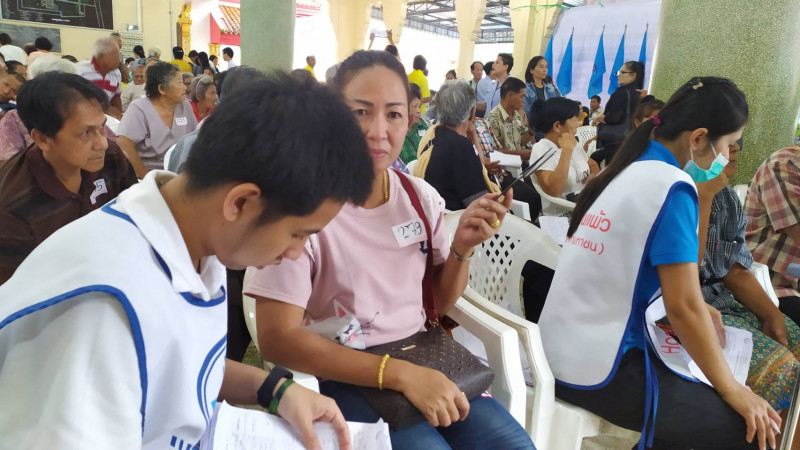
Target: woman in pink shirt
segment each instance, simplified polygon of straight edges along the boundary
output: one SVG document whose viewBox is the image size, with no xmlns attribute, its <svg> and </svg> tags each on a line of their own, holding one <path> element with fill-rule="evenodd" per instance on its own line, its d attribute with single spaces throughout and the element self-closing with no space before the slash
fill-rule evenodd
<svg viewBox="0 0 800 450">
<path fill-rule="evenodd" d="M 244 292 L 255 297 L 260 347 L 265 358 L 278 364 L 313 374 L 324 380 L 320 392 L 334 398 L 348 421 L 375 422 L 380 417 L 361 394 L 358 386 L 378 387 L 382 357 L 357 350 L 403 339 L 424 329 L 425 316 L 422 299 L 422 282 L 428 251 L 434 251 L 434 296 L 440 316 L 448 313 L 464 290 L 468 275 L 468 258 L 472 256 L 474 247 L 493 235 L 507 212 L 510 196 L 499 204 L 497 194 L 489 194 L 473 202 L 463 215 L 450 246 L 444 219 L 444 202 L 437 192 L 421 178 L 410 178 L 432 230 L 432 249 L 426 248 L 426 232 L 407 238 L 397 229 L 421 221 L 399 179 L 406 176 L 388 168 L 401 151 L 408 126 L 409 84 L 400 61 L 383 51 L 358 51 L 341 64 L 334 82 L 362 128 L 373 160 L 375 173 L 372 192 L 363 206 L 346 203 L 339 214 L 320 232 L 310 238 L 301 257 L 263 268 L 245 285 Z M 427 419 L 391 432 L 393 448 L 534 448 L 528 434 L 495 399 L 479 396 L 469 401 L 443 373 L 396 359 L 387 359 L 383 373 L 383 387 L 401 392 Z"/>
</svg>

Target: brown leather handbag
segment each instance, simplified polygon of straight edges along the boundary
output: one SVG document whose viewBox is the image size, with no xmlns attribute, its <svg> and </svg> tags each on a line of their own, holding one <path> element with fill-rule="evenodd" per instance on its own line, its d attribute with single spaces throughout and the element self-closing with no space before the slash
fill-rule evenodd
<svg viewBox="0 0 800 450">
<path fill-rule="evenodd" d="M 466 395 L 468 399 L 476 398 L 489 388 L 494 378 L 494 373 L 490 368 L 483 364 L 469 351 L 449 336 L 447 331 L 440 322 L 433 295 L 433 274 L 432 229 L 421 205 L 419 198 L 410 181 L 405 174 L 399 173 L 399 178 L 427 232 L 427 260 L 425 273 L 423 279 L 423 303 L 426 313 L 426 331 L 419 332 L 405 339 L 368 348 L 366 352 L 378 355 L 389 354 L 391 358 L 407 361 L 417 365 L 440 371 L 458 386 Z M 362 387 L 362 393 L 368 402 L 392 429 L 402 428 L 425 419 L 421 412 L 400 392 L 387 389 L 382 389 Z"/>
</svg>

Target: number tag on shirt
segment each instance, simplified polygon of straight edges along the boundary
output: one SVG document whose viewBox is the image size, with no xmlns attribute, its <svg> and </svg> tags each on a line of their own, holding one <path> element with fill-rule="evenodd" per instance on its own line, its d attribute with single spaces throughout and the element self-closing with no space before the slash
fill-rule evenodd
<svg viewBox="0 0 800 450">
<path fill-rule="evenodd" d="M 421 219 L 416 219 L 408 222 L 393 226 L 392 229 L 397 241 L 399 247 L 403 247 L 423 241 L 427 239 L 426 231 Z"/>
<path fill-rule="evenodd" d="M 427 130 L 425 130 L 420 129 L 422 130 L 418 130 L 418 134 L 421 138 L 422 137 L 425 135 L 426 131 Z"/>
<path fill-rule="evenodd" d="M 176 116 L 175 121 L 178 126 L 186 126 L 188 122 L 188 121 L 186 117 L 177 117 Z"/>
</svg>

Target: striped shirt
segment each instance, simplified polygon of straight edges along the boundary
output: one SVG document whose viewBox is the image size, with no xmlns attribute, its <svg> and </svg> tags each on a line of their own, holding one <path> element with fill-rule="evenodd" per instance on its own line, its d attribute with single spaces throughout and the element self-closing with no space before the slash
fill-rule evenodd
<svg viewBox="0 0 800 450">
<path fill-rule="evenodd" d="M 791 147 L 779 150 L 768 157 L 764 163 L 758 168 L 749 188 L 745 204 L 745 211 L 747 218 L 746 239 L 755 260 L 769 267 L 776 293 L 778 297 L 800 296 L 797 278 L 790 276 L 786 276 L 789 263 L 800 263 L 800 245 L 792 241 L 783 230 L 800 222 L 800 147 Z"/>
<path fill-rule="evenodd" d="M 109 100 L 115 96 L 121 94 L 121 73 L 118 68 L 102 76 L 97 66 L 93 57 L 91 60 L 81 62 L 77 64 L 78 74 L 93 83 L 105 92 L 108 96 Z"/>
<path fill-rule="evenodd" d="M 58 180 L 52 167 L 45 159 L 40 149 L 34 145 L 17 154 L 0 167 L 0 284 L 5 282 L 22 262 L 37 246 L 58 229 L 100 207 L 117 196 L 121 192 L 137 182 L 135 173 L 117 144 L 109 140 L 104 166 L 100 171 L 93 173 L 82 171 L 81 187 L 77 194 L 70 191 Z"/>
</svg>

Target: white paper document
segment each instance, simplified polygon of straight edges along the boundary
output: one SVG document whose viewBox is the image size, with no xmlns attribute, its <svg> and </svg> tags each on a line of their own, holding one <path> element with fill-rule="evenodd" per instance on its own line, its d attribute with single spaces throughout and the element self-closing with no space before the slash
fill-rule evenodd
<svg viewBox="0 0 800 450">
<path fill-rule="evenodd" d="M 669 368 L 686 377 L 695 378 L 706 384 L 711 385 L 707 378 L 678 341 L 655 324 L 655 322 L 665 316 L 663 312 L 663 300 L 659 299 L 647 310 L 647 326 L 651 341 L 661 359 Z M 740 384 L 745 385 L 752 355 L 753 346 L 752 333 L 748 331 L 726 326 L 724 326 L 726 345 L 722 350 L 724 356 L 735 378 Z"/>
<path fill-rule="evenodd" d="M 542 231 L 543 231 L 560 246 L 563 246 L 566 240 L 569 226 L 569 219 L 565 217 L 545 216 L 540 216 L 539 221 Z"/>
<path fill-rule="evenodd" d="M 304 450 L 299 432 L 285 420 L 262 411 L 234 407 L 223 401 L 216 406 L 212 420 L 201 441 L 200 450 Z M 381 420 L 375 424 L 348 422 L 352 450 L 391 450 L 388 425 Z M 314 429 L 323 450 L 339 450 L 337 435 L 332 425 L 326 422 L 318 422 L 314 424 Z"/>
</svg>

